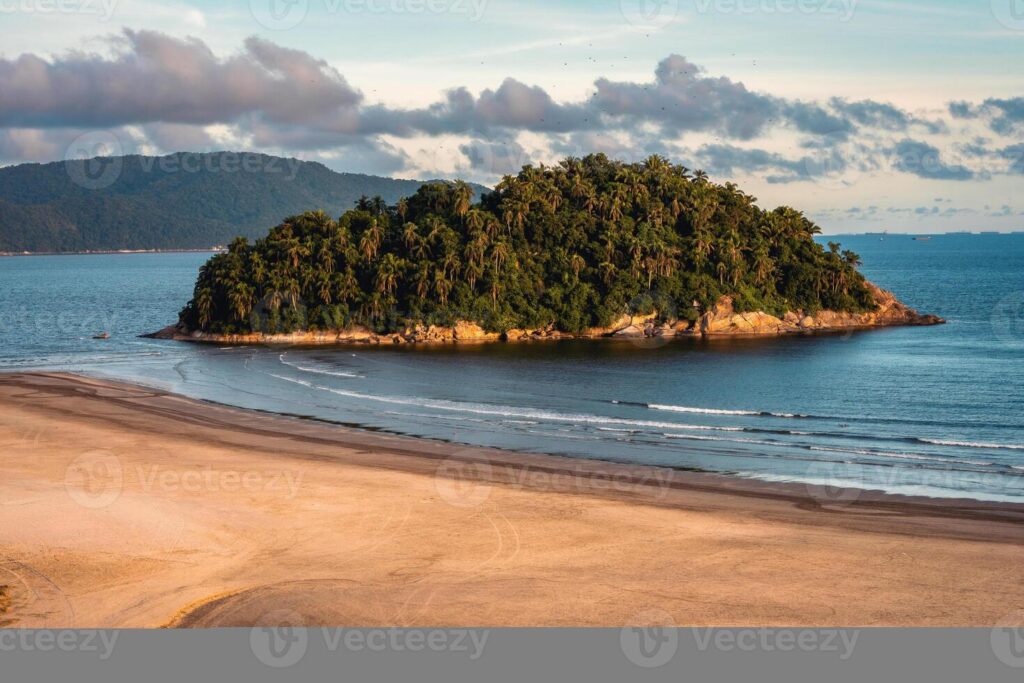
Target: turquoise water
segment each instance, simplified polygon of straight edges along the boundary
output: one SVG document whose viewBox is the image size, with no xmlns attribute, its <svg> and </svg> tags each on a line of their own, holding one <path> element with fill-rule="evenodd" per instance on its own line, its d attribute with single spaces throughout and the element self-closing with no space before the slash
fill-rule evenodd
<svg viewBox="0 0 1024 683">
<path fill-rule="evenodd" d="M 865 275 L 916 308 L 948 318 L 947 326 L 882 330 L 844 335 L 756 340 L 682 340 L 660 345 L 610 341 L 430 348 L 354 348 L 320 349 L 216 348 L 137 338 L 174 320 L 205 254 L 150 254 L 0 258 L 0 370 L 39 368 L 69 370 L 148 383 L 181 393 L 232 404 L 465 443 L 712 471 L 762 479 L 845 485 L 921 495 L 1024 501 L 1024 235 L 941 235 L 923 243 L 904 236 L 851 236 L 841 242 L 863 255 Z M 90 338 L 104 329 L 113 336 L 104 342 Z"/>
</svg>

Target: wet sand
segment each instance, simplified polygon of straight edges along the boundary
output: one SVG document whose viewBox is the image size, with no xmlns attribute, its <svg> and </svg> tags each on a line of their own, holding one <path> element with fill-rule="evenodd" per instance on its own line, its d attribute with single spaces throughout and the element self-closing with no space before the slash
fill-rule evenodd
<svg viewBox="0 0 1024 683">
<path fill-rule="evenodd" d="M 154 390 L 68 375 L 0 374 L 0 626 L 238 626 L 273 623 L 344 625 L 619 625 L 657 621 L 679 625 L 989 625 L 1024 606 L 1024 506 L 924 499 L 756 482 L 721 476 L 456 446 L 223 407 Z"/>
</svg>

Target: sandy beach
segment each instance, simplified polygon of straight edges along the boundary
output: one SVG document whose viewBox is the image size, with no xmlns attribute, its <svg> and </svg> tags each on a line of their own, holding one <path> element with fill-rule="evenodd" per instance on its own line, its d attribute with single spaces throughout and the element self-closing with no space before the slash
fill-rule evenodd
<svg viewBox="0 0 1024 683">
<path fill-rule="evenodd" d="M 655 621 L 680 625 L 990 625 L 1024 605 L 1024 506 L 906 498 L 876 494 L 822 496 L 805 486 L 762 483 L 711 475 L 463 447 L 218 406 L 136 386 L 57 374 L 0 374 L 0 570 L 0 626 L 212 627 L 300 621 L 312 625 L 619 625 Z"/>
</svg>

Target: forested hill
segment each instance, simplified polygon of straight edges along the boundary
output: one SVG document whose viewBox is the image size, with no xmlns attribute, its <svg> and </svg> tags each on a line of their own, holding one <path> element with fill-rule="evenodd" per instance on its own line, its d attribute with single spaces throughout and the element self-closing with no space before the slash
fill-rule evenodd
<svg viewBox="0 0 1024 683">
<path fill-rule="evenodd" d="M 337 216 L 352 208 L 361 195 L 380 196 L 389 204 L 414 193 L 424 181 L 393 179 L 368 175 L 334 172 L 321 164 L 250 153 L 220 152 L 212 153 L 179 153 L 162 157 L 132 156 L 42 164 L 24 164 L 0 169 L 0 252 L 52 252 L 98 250 L 202 248 L 225 244 L 238 235 L 254 238 L 265 234 L 266 228 L 285 216 L 315 208 Z M 487 188 L 474 186 L 477 196 Z"/>
<path fill-rule="evenodd" d="M 826 250 L 813 239 L 820 229 L 797 210 L 785 207 L 765 211 L 733 184 L 715 185 L 703 175 L 655 156 L 637 165 L 592 155 L 582 159 L 570 158 L 553 167 L 525 167 L 474 204 L 471 189 L 463 183 L 425 185 L 407 200 L 388 207 L 384 202 L 365 202 L 338 218 L 315 211 L 288 218 L 253 245 L 241 239 L 203 265 L 191 300 L 180 316 L 184 328 L 222 333 L 340 329 L 358 324 L 383 333 L 422 323 L 444 325 L 470 320 L 491 331 L 552 326 L 570 333 L 603 326 L 627 312 L 693 320 L 723 296 L 731 296 L 738 311 L 867 311 L 876 308 L 871 292 L 857 268 L 858 256 L 831 243 Z"/>
</svg>

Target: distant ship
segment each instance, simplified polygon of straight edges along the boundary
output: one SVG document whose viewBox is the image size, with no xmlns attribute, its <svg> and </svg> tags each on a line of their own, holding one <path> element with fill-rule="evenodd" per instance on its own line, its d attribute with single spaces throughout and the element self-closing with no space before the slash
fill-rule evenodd
<svg viewBox="0 0 1024 683">
<path fill-rule="evenodd" d="M 920 237 L 913 237 L 912 239 L 916 241 L 926 241 L 932 239 L 930 236 L 922 236 Z"/>
</svg>

